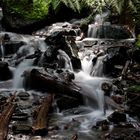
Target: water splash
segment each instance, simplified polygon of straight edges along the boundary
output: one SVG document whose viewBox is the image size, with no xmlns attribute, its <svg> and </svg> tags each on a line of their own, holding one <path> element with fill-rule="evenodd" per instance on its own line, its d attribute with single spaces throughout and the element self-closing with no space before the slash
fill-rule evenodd
<svg viewBox="0 0 140 140">
<path fill-rule="evenodd" d="M 104 66 L 104 62 L 103 61 L 106 57 L 106 55 L 102 56 L 101 56 L 97 58 L 97 61 L 94 67 L 93 68 L 92 74 L 90 75 L 100 77 L 105 76 L 103 74 Z"/>
<path fill-rule="evenodd" d="M 74 81 L 80 88 L 81 86 L 81 90 L 80 92 L 85 96 L 83 97 L 87 97 L 85 103 L 86 101 L 86 105 L 91 106 L 96 109 L 98 109 L 103 112 L 104 110 L 104 94 L 102 90 L 101 89 L 101 84 L 106 81 L 109 81 L 109 79 L 105 78 L 96 77 L 92 77 L 89 75 L 81 71 L 82 72 L 80 72 L 76 74 L 75 75 L 75 81 Z"/>
<path fill-rule="evenodd" d="M 83 72 L 89 75 L 99 77 L 103 77 L 104 75 L 103 76 L 104 64 L 104 60 L 106 57 L 106 55 L 101 56 L 97 57 L 98 56 L 94 54 L 93 51 L 88 51 L 90 50 L 86 51 L 85 52 L 84 51 L 85 55 L 82 59 L 81 57 L 82 68 Z"/>
<path fill-rule="evenodd" d="M 85 73 L 90 75 L 92 71 L 93 67 L 93 63 L 92 60 L 97 56 L 93 54 L 91 55 L 85 56 L 81 62 L 82 64 L 82 69 Z"/>
</svg>

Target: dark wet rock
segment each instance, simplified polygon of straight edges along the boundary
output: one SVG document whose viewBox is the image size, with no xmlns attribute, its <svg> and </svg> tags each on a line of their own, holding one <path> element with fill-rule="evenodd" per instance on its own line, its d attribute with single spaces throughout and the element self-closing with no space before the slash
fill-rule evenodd
<svg viewBox="0 0 140 140">
<path fill-rule="evenodd" d="M 82 69 L 80 68 L 82 68 L 80 59 L 76 57 L 72 57 L 71 60 L 73 68 L 75 71 L 80 70 Z"/>
<path fill-rule="evenodd" d="M 54 45 L 49 47 L 52 53 L 54 50 L 56 53 L 56 50 L 61 49 L 65 51 L 69 56 L 72 56 L 72 53 L 69 46 L 68 46 L 64 36 L 63 32 L 58 31 L 56 32 L 55 32 L 51 35 L 46 38 L 45 42 L 49 45 Z"/>
<path fill-rule="evenodd" d="M 16 120 L 23 121 L 27 120 L 29 116 L 28 115 L 27 113 L 19 112 L 15 112 L 12 117 L 12 120 Z"/>
<path fill-rule="evenodd" d="M 49 131 L 58 130 L 60 129 L 59 126 L 55 125 L 56 126 L 49 126 L 47 130 Z"/>
<path fill-rule="evenodd" d="M 117 128 L 136 128 L 132 125 L 134 124 L 130 122 L 131 123 L 121 122 L 118 124 L 114 126 Z"/>
<path fill-rule="evenodd" d="M 8 63 L 6 62 L 0 61 L 0 80 L 7 80 L 11 78 L 12 78 L 12 73 L 9 68 L 8 65 Z"/>
<path fill-rule="evenodd" d="M 103 131 L 105 131 L 109 130 L 109 122 L 106 120 L 100 120 L 102 121 L 97 121 L 95 126 L 92 127 L 92 129 L 99 129 Z"/>
<path fill-rule="evenodd" d="M 119 39 L 123 39 L 132 38 L 133 36 L 131 32 L 126 28 L 122 26 L 114 25 L 97 25 L 91 24 L 89 28 L 90 28 L 89 37 L 96 38 L 104 38 Z"/>
<path fill-rule="evenodd" d="M 18 93 L 18 95 L 19 96 L 21 100 L 28 100 L 30 95 L 28 94 L 30 93 L 25 92 L 22 92 Z"/>
<path fill-rule="evenodd" d="M 105 82 L 103 84 L 102 82 L 101 89 L 105 92 L 110 92 L 112 90 L 112 86 L 111 83 Z"/>
<path fill-rule="evenodd" d="M 32 131 L 31 132 L 32 128 L 30 125 L 22 124 L 14 124 L 12 127 L 12 129 L 13 133 L 18 134 L 20 133 L 25 134 L 30 134 Z"/>
<path fill-rule="evenodd" d="M 140 49 L 135 49 L 133 50 L 132 51 L 132 57 L 133 61 L 134 61 L 140 64 Z"/>
<path fill-rule="evenodd" d="M 5 97 L 0 97 L 0 105 L 4 104 L 5 103 L 6 103 L 7 98 Z"/>
<path fill-rule="evenodd" d="M 139 140 L 140 132 L 140 131 L 132 128 L 128 128 L 126 129 L 127 128 L 123 128 L 119 129 L 121 128 L 117 128 L 113 130 L 110 134 L 110 139 L 113 140 Z"/>
<path fill-rule="evenodd" d="M 81 101 L 78 100 L 78 99 L 70 97 L 61 97 L 61 98 L 57 100 L 57 105 L 61 113 L 62 110 L 64 110 L 76 107 L 82 104 Z"/>
<path fill-rule="evenodd" d="M 125 101 L 124 96 L 117 94 L 119 95 L 112 95 L 111 97 L 117 104 L 121 104 Z"/>
<path fill-rule="evenodd" d="M 80 62 L 80 61 L 78 62 L 78 48 L 76 44 L 75 45 L 75 40 L 72 36 L 70 37 L 65 37 L 64 33 L 60 31 L 57 31 L 55 32 L 46 38 L 45 42 L 49 45 L 48 48 L 47 48 L 45 53 L 44 56 L 46 59 L 48 63 L 52 63 L 57 57 L 58 54 L 59 56 L 60 52 L 57 50 L 61 49 L 63 51 L 69 56 L 70 60 L 74 59 L 74 57 L 76 61 L 76 58 L 78 63 L 77 63 L 79 66 L 77 67 L 80 67 L 81 64 L 79 64 Z M 73 63 L 71 64 L 74 64 L 74 61 L 72 61 Z M 74 67 L 75 69 L 75 64 Z"/>
<path fill-rule="evenodd" d="M 112 47 L 107 49 L 107 56 L 105 60 L 104 61 L 104 74 L 110 76 L 108 75 L 113 76 L 115 77 L 120 75 L 122 71 L 122 69 L 128 59 L 128 55 L 127 52 L 128 48 L 124 46 L 125 47 Z M 120 66 L 122 66 L 121 70 L 120 67 Z"/>
<path fill-rule="evenodd" d="M 128 111 L 127 109 L 128 114 L 130 114 L 132 116 L 136 116 L 140 117 L 140 112 L 139 111 L 140 107 L 139 103 L 140 105 L 140 96 L 139 92 L 135 92 L 136 88 L 135 90 L 136 86 L 136 84 L 133 89 L 133 86 L 129 88 L 127 88 L 131 91 L 127 91 L 127 99 Z"/>
<path fill-rule="evenodd" d="M 113 112 L 109 117 L 108 115 L 108 119 L 111 123 L 112 122 L 116 124 L 120 122 L 126 122 L 126 114 L 122 112 L 118 111 Z"/>
<path fill-rule="evenodd" d="M 12 41 L 5 43 L 4 46 L 5 55 L 13 54 L 17 52 L 19 48 L 23 45 L 25 45 L 25 42 L 21 41 L 16 41 L 18 42 L 14 41 L 16 42 L 13 41 Z"/>
<path fill-rule="evenodd" d="M 69 36 L 74 36 L 78 35 L 79 31 L 80 33 L 80 29 L 79 27 L 75 25 L 74 27 L 74 25 L 67 22 L 57 22 L 59 23 L 55 23 L 50 26 L 47 26 L 44 28 L 33 33 L 36 35 L 42 36 L 46 37 L 44 36 L 51 36 L 56 32 L 61 32 L 64 34 L 62 35 Z"/>
</svg>

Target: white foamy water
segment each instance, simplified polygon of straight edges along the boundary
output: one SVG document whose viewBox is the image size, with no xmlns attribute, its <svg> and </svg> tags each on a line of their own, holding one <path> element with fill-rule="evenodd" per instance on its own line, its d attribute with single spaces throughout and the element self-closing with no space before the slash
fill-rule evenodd
<svg viewBox="0 0 140 140">
<path fill-rule="evenodd" d="M 104 64 L 103 60 L 105 59 L 106 55 L 98 57 L 97 61 L 94 67 L 93 68 L 92 74 L 90 75 L 94 76 L 103 77 L 104 75 L 103 74 Z"/>
<path fill-rule="evenodd" d="M 100 110 L 103 111 L 104 107 L 103 109 L 104 105 L 104 94 L 102 90 L 101 89 L 101 84 L 106 81 L 110 81 L 106 78 L 94 77 L 92 77 L 85 73 L 81 71 L 82 72 L 80 72 L 76 74 L 75 73 L 75 78 L 74 82 L 81 88 L 81 91 L 80 91 L 84 96 L 85 97 L 89 98 L 88 102 L 87 103 L 86 101 L 87 105 L 91 106 L 91 105 L 95 108 Z M 94 106 L 92 104 L 93 102 Z"/>
<path fill-rule="evenodd" d="M 86 56 L 85 56 L 81 62 L 82 64 L 82 69 L 85 73 L 90 75 L 92 73 L 93 65 L 93 61 L 92 63 L 93 58 L 97 57 L 93 54 L 94 55 Z"/>
<path fill-rule="evenodd" d="M 63 68 L 64 67 L 66 69 L 72 70 L 73 72 L 73 69 L 71 61 L 68 55 L 63 51 L 59 49 L 58 52 L 58 53 L 57 57 L 59 61 L 59 65 Z"/>
<path fill-rule="evenodd" d="M 2 40 L 0 44 L 1 53 L 1 57 L 2 61 L 4 60 L 5 52 L 4 51 L 4 47 L 2 43 Z"/>
<path fill-rule="evenodd" d="M 16 69 L 14 73 L 13 84 L 13 88 L 23 88 L 23 76 L 22 76 L 24 71 L 32 67 L 33 63 L 33 59 L 25 59 L 24 61 L 20 63 L 18 67 Z"/>
</svg>

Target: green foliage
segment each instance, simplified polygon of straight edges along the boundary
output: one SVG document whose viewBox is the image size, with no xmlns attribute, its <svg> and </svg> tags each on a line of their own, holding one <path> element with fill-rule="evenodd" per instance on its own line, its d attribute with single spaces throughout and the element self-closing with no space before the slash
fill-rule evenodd
<svg viewBox="0 0 140 140">
<path fill-rule="evenodd" d="M 46 16 L 48 12 L 49 2 L 48 3 L 44 0 L 19 0 L 21 1 L 13 0 L 6 0 L 6 6 L 8 10 L 10 13 L 11 14 L 18 16 L 20 18 L 22 18 L 26 20 L 38 20 L 42 19 Z"/>
<path fill-rule="evenodd" d="M 70 8 L 76 12 L 79 12 L 80 14 L 80 12 L 84 5 L 85 6 L 86 5 L 87 7 L 87 3 L 86 0 L 51 0 L 51 3 L 54 11 L 57 12 L 61 6 L 63 4 L 69 8 Z"/>
<path fill-rule="evenodd" d="M 80 27 L 83 31 L 86 30 L 87 30 L 89 24 L 93 21 L 94 21 L 95 13 L 91 13 L 90 15 L 81 22 Z"/>
</svg>

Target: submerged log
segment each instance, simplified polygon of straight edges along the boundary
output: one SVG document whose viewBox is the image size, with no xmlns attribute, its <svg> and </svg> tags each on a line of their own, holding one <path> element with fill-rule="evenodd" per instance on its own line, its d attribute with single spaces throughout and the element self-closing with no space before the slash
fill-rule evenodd
<svg viewBox="0 0 140 140">
<path fill-rule="evenodd" d="M 5 107 L 1 115 L 0 116 L 0 140 L 6 140 L 8 131 L 8 125 L 11 117 L 13 113 L 15 108 L 15 104 L 13 104 L 13 103 L 15 99 L 16 95 L 15 94 L 9 98 L 9 101 Z"/>
<path fill-rule="evenodd" d="M 47 131 L 47 126 L 48 116 L 49 110 L 51 106 L 53 99 L 53 94 L 49 94 L 44 100 L 40 107 L 40 110 L 39 110 L 35 120 L 32 127 L 32 131 L 34 134 L 45 135 L 46 135 Z"/>
<path fill-rule="evenodd" d="M 57 93 L 55 94 L 59 93 L 63 95 L 63 94 L 66 95 L 79 98 L 80 99 L 82 97 L 80 93 L 80 88 L 72 82 L 67 79 L 65 81 L 65 77 L 61 78 L 62 75 L 55 76 L 57 75 L 51 76 L 51 75 L 47 73 L 43 73 L 36 69 L 32 69 L 31 71 L 26 71 L 24 74 L 25 78 L 24 80 L 24 84 L 25 88 L 34 89 L 38 90 L 45 91 L 52 93 Z"/>
</svg>

